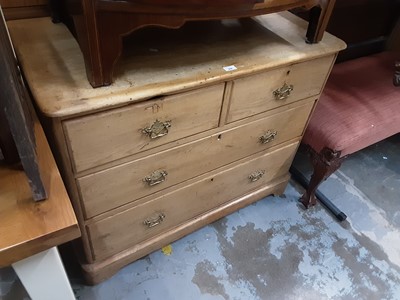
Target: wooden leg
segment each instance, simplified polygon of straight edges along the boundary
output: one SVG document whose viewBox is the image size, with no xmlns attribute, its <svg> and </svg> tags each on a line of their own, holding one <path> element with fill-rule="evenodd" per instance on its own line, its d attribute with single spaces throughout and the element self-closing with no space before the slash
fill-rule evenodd
<svg viewBox="0 0 400 300">
<path fill-rule="evenodd" d="M 112 84 L 113 80 L 114 67 L 122 52 L 123 48 L 123 37 L 128 35 L 140 28 L 148 26 L 159 26 L 169 28 L 179 28 L 185 23 L 185 19 L 182 17 L 174 17 L 148 14 L 144 15 L 139 14 L 133 17 L 123 13 L 113 12 L 102 12 L 97 14 L 98 22 L 97 28 L 98 32 L 97 36 L 100 37 L 96 45 L 99 47 L 99 65 L 92 63 L 89 67 L 88 77 L 92 86 L 95 87 L 103 86 Z M 85 60 L 86 62 L 91 61 L 90 56 L 86 55 Z M 124 22 L 120 22 L 120 20 L 124 20 Z M 113 23 L 113 27 L 109 25 Z"/>
<path fill-rule="evenodd" d="M 37 254 L 13 264 L 13 267 L 32 300 L 71 300 L 75 299 L 73 292 L 66 274 L 57 248 L 55 247 Z"/>
<path fill-rule="evenodd" d="M 335 4 L 335 0 L 319 0 L 319 4 L 310 9 L 310 13 L 309 24 L 306 36 L 306 43 L 318 43 L 322 38 L 327 26 Z"/>
<path fill-rule="evenodd" d="M 99 85 L 106 86 L 113 84 L 113 79 L 114 67 L 120 56 L 122 51 L 123 46 L 122 41 L 122 37 L 117 34 L 111 34 L 107 36 L 107 39 L 100 40 L 101 63 L 102 81 Z"/>
<path fill-rule="evenodd" d="M 395 72 L 393 80 L 393 82 L 395 86 L 400 86 L 400 61 L 396 61 L 395 66 Z"/>
<path fill-rule="evenodd" d="M 316 204 L 316 200 L 315 193 L 319 185 L 325 180 L 334 172 L 339 168 L 343 159 L 340 156 L 340 152 L 335 152 L 331 149 L 327 148 L 322 149 L 320 153 L 317 153 L 309 147 L 309 152 L 311 159 L 314 171 L 308 188 L 301 198 L 302 204 L 307 208 Z"/>
</svg>

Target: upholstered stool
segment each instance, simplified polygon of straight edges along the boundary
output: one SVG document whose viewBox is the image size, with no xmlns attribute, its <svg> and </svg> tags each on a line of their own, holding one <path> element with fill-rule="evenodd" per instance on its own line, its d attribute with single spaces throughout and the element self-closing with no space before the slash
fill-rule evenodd
<svg viewBox="0 0 400 300">
<path fill-rule="evenodd" d="M 329 78 L 320 100 L 307 128 L 302 142 L 307 148 L 310 154 L 314 170 L 309 186 L 301 200 L 305 207 L 316 205 L 315 192 L 320 183 L 339 168 L 344 157 L 395 134 L 400 132 L 400 88 L 393 85 L 394 63 L 397 55 L 388 51 L 377 54 L 351 60 L 335 65 Z"/>
</svg>

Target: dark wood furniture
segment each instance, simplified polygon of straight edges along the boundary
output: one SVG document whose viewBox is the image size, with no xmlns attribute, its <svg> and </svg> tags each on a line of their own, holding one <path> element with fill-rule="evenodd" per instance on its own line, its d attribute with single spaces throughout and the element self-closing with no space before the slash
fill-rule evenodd
<svg viewBox="0 0 400 300">
<path fill-rule="evenodd" d="M 0 0 L 0 4 L 3 10 L 6 20 L 10 20 L 26 18 L 35 18 L 40 17 L 49 16 L 48 0 Z"/>
<path fill-rule="evenodd" d="M 392 85 L 393 69 L 393 62 L 397 56 L 396 52 L 387 51 L 351 60 L 335 65 L 333 69 L 303 138 L 302 143 L 307 146 L 314 170 L 309 187 L 301 200 L 305 207 L 316 205 L 315 193 L 319 184 L 337 170 L 346 156 L 400 132 L 400 89 Z"/>
<path fill-rule="evenodd" d="M 346 42 L 348 46 L 345 50 L 341 51 L 338 56 L 337 63 L 347 60 L 384 51 L 388 42 L 388 39 L 399 15 L 400 9 L 400 0 L 336 0 L 335 6 L 331 13 L 331 17 L 327 26 L 326 31 L 340 38 Z M 307 20 L 309 16 L 306 12 L 296 11 L 296 14 Z"/>
<path fill-rule="evenodd" d="M 35 140 L 31 116 L 28 108 L 27 93 L 20 76 L 12 48 L 9 39 L 1 8 L 0 9 L 0 106 L 0 148 L 6 161 L 10 163 L 14 163 L 20 160 L 28 178 L 34 200 L 43 200 L 47 198 L 44 180 L 46 181 L 44 175 L 40 172 L 37 158 Z"/>
<path fill-rule="evenodd" d="M 310 155 L 314 171 L 308 189 L 301 199 L 304 206 L 308 207 L 316 204 L 315 192 L 322 181 L 328 177 L 339 168 L 346 156 L 382 140 L 400 131 L 400 120 L 398 116 L 400 111 L 400 89 L 394 86 L 399 85 L 400 67 L 395 61 L 399 57 L 399 25 L 395 26 L 400 14 L 400 1 L 396 0 L 338 0 L 332 14 L 327 31 L 343 39 L 349 46 L 339 54 L 337 62 L 332 71 L 318 105 L 311 119 L 302 141 Z M 393 53 L 385 52 L 387 48 L 397 51 Z"/>
<path fill-rule="evenodd" d="M 87 77 L 93 87 L 109 85 L 113 82 L 113 74 L 114 66 L 121 54 L 123 46 L 123 38 L 138 29 L 147 26 L 160 26 L 170 28 L 179 28 L 188 20 L 201 20 L 249 17 L 301 7 L 310 10 L 310 20 L 306 36 L 307 43 L 315 43 L 320 41 L 329 19 L 335 0 L 220 0 L 216 1 L 208 0 L 171 0 L 167 1 L 153 0 L 50 0 L 54 20 L 61 20 L 69 24 L 79 43 L 85 59 Z"/>
</svg>

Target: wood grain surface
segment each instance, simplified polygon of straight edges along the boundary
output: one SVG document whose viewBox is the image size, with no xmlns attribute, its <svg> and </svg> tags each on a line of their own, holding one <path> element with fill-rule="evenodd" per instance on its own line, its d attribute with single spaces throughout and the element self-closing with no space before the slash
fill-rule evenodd
<svg viewBox="0 0 400 300">
<path fill-rule="evenodd" d="M 162 97 L 158 99 L 124 107 L 64 122 L 65 130 L 76 172 L 78 172 L 115 160 L 165 144 L 172 141 L 217 127 L 223 98 L 224 84 L 220 84 L 189 92 L 167 97 Z M 152 139 L 141 131 L 145 128 L 149 128 L 157 121 L 164 122 L 169 121 L 171 126 L 165 136 Z"/>
<path fill-rule="evenodd" d="M 309 45 L 303 41 L 308 23 L 285 11 L 284 13 L 264 15 L 253 20 L 202 23 L 184 30 L 167 31 L 158 29 L 142 30 L 143 34 L 136 37 L 117 66 L 113 86 L 93 89 L 87 80 L 83 56 L 76 41 L 65 26 L 61 24 L 54 25 L 49 18 L 12 21 L 8 23 L 24 73 L 30 85 L 31 90 L 41 111 L 47 116 L 60 117 L 108 109 L 112 106 L 119 106 L 161 95 L 171 94 L 226 80 L 230 80 L 247 74 L 258 73 L 265 70 L 336 53 L 346 47 L 343 42 L 329 34 L 325 34 L 321 43 Z M 233 71 L 225 71 L 223 67 L 235 65 L 237 69 Z M 216 33 L 211 35 L 206 32 Z"/>
<path fill-rule="evenodd" d="M 47 5 L 48 1 L 46 0 L 0 0 L 0 4 L 3 8 L 18 7 L 36 6 L 41 5 Z"/>
<path fill-rule="evenodd" d="M 35 203 L 32 198 L 27 177 L 21 168 L 0 164 L 0 267 L 6 266 L 37 253 L 79 237 L 80 233 L 75 215 L 55 162 L 40 124 L 36 122 L 34 128 L 36 134 L 38 159 L 41 167 L 51 179 L 48 188 L 49 199 Z"/>
<path fill-rule="evenodd" d="M 88 230 L 92 239 L 93 252 L 96 259 L 103 259 L 138 243 L 163 233 L 180 224 L 215 208 L 230 200 L 267 185 L 272 181 L 286 175 L 298 146 L 297 142 L 271 152 L 267 152 L 252 160 L 246 161 L 240 164 L 233 164 L 227 169 L 221 172 L 216 171 L 208 175 L 208 177 L 193 184 L 189 184 L 181 189 L 173 190 L 169 193 L 165 193 L 143 204 L 132 208 L 114 216 L 88 226 Z M 162 214 L 166 218 L 158 224 L 150 228 L 144 224 L 145 220 L 157 219 Z M 251 181 L 248 177 L 253 173 L 261 170 L 265 172 L 259 180 Z"/>
<path fill-rule="evenodd" d="M 190 143 L 153 155 L 77 179 L 82 197 L 82 203 L 88 218 L 124 204 L 182 182 L 238 160 L 295 138 L 301 136 L 311 110 L 315 101 L 309 101 L 300 106 L 272 116 L 232 129 L 220 131 L 206 138 Z M 143 182 L 143 178 L 155 170 L 165 170 L 168 174 L 164 183 L 150 187 Z M 259 138 L 270 129 L 276 130 L 278 134 L 274 140 L 265 144 L 260 143 Z"/>
<path fill-rule="evenodd" d="M 49 19 L 9 21 L 11 32 L 22 67 L 38 107 L 52 125 L 48 132 L 55 138 L 64 173 L 83 233 L 82 263 L 89 282 L 96 283 L 110 275 L 126 264 L 194 230 L 267 195 L 282 193 L 289 177 L 288 170 L 299 141 L 337 52 L 346 46 L 343 42 L 327 33 L 320 43 L 311 45 L 304 43 L 307 23 L 288 13 L 277 13 L 253 19 L 194 23 L 182 30 L 144 29 L 127 42 L 126 52 L 117 70 L 115 83 L 109 87 L 93 89 L 87 81 L 83 57 L 75 40 L 63 25 L 52 24 Z M 177 114 L 198 114 L 190 118 L 194 123 L 189 128 L 205 121 L 208 125 L 202 130 L 190 130 L 173 137 L 174 130 L 182 130 L 181 124 L 173 123 L 170 133 L 172 138 L 165 143 L 161 142 L 153 147 L 149 145 L 142 151 L 131 146 L 140 144 L 135 137 L 146 124 L 138 126 L 135 122 L 139 120 L 153 121 L 159 106 L 151 106 L 165 100 L 164 109 L 172 118 Z M 288 79 L 297 78 L 291 100 L 276 103 L 267 98 L 256 110 L 248 112 L 246 106 L 254 106 L 247 96 L 257 83 L 260 87 L 251 97 L 267 93 L 261 86 L 270 81 L 275 70 L 281 75 L 277 89 Z M 150 193 L 139 188 L 143 177 L 165 166 L 169 172 L 165 185 Z M 266 145 L 259 143 L 260 134 L 267 136 L 270 130 L 278 130 L 278 135 Z M 258 181 L 249 183 L 249 175 L 265 166 L 266 174 Z M 323 66 L 301 68 L 298 75 L 290 67 L 297 64 L 307 66 L 318 59 Z M 157 224 L 162 219 L 162 224 L 143 230 L 143 221 Z M 178 105 L 168 109 L 168 100 L 180 99 Z M 145 119 L 143 108 L 150 107 L 151 118 Z M 315 86 L 307 82 L 309 74 L 318 82 Z M 242 115 L 231 121 L 235 107 Z M 239 85 L 241 77 L 251 79 Z M 208 117 L 209 110 L 217 116 Z M 292 76 L 286 77 L 288 71 L 293 72 Z"/>
<path fill-rule="evenodd" d="M 3 8 L 5 16 L 7 20 L 13 20 L 18 19 L 31 18 L 44 17 L 49 15 L 48 2 L 47 0 L 0 0 L 0 6 Z"/>
</svg>

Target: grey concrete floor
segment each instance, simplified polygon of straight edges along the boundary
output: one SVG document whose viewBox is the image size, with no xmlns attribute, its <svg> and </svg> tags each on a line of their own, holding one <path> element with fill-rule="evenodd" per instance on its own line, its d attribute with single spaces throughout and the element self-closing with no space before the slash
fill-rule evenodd
<svg viewBox="0 0 400 300">
<path fill-rule="evenodd" d="M 169 255 L 157 251 L 127 266 L 110 279 L 94 287 L 84 286 L 69 264 L 65 266 L 71 275 L 71 280 L 77 299 L 119 299 L 152 300 L 199 299 L 203 300 L 226 299 L 312 299 L 400 299 L 400 134 L 350 156 L 339 170 L 321 185 L 321 190 L 348 215 L 347 220 L 339 224 L 321 205 L 304 211 L 297 201 L 303 190 L 292 180 L 282 197 L 268 197 L 257 202 L 191 234 L 171 245 L 173 252 Z M 28 299 L 24 290 L 11 269 L 1 269 L 0 274 L 0 299 Z M 306 173 L 310 171 L 304 156 L 300 153 L 296 156 L 295 165 Z"/>
</svg>

